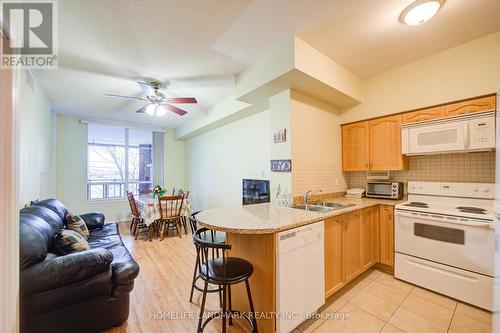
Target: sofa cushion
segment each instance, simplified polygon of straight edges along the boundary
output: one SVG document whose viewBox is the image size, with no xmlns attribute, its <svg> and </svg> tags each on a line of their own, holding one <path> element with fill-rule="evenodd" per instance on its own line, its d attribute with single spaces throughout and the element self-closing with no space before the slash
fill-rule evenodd
<svg viewBox="0 0 500 333">
<path fill-rule="evenodd" d="M 75 231 L 71 230 L 62 229 L 60 233 L 55 237 L 55 245 L 59 252 L 63 255 L 65 255 L 77 252 L 85 251 L 90 249 L 90 245 L 85 239 L 85 238 Z"/>
<path fill-rule="evenodd" d="M 83 237 L 88 240 L 89 236 L 89 231 L 83 219 L 79 216 L 73 213 L 69 213 L 66 217 L 66 225 L 68 230 L 72 230 L 78 233 Z"/>
<path fill-rule="evenodd" d="M 52 210 L 46 207 L 42 206 L 31 206 L 23 209 L 19 213 L 24 214 L 34 215 L 42 219 L 52 227 L 53 233 L 52 238 L 57 233 L 63 228 L 63 220 L 59 216 L 59 215 Z"/>
<path fill-rule="evenodd" d="M 45 223 L 43 220 L 34 216 L 29 215 L 25 216 L 21 216 L 21 220 L 19 232 L 20 234 L 20 269 L 23 269 L 32 265 L 40 262 L 44 260 L 47 255 L 47 250 L 48 250 L 46 238 L 36 229 L 31 226 L 30 224 L 26 223 L 28 219 L 37 219 L 42 222 Z"/>
<path fill-rule="evenodd" d="M 102 229 L 104 225 L 105 219 L 105 218 L 104 214 L 96 212 L 91 212 L 93 213 L 80 214 L 80 216 L 85 222 L 89 230 L 93 230 Z"/>
<path fill-rule="evenodd" d="M 105 223 L 102 229 L 92 230 L 90 230 L 90 233 L 89 238 L 100 238 L 112 235 L 119 235 L 118 225 L 115 223 Z"/>
<path fill-rule="evenodd" d="M 48 208 L 56 213 L 60 218 L 63 222 L 68 212 L 66 208 L 62 203 L 55 199 L 47 199 L 35 203 L 34 206 L 42 206 Z"/>
<path fill-rule="evenodd" d="M 54 234 L 53 230 L 49 224 L 41 218 L 35 215 L 20 213 L 20 222 L 31 227 L 39 232 L 43 239 L 48 249 L 52 246 Z"/>
<path fill-rule="evenodd" d="M 113 255 L 113 260 L 111 265 L 113 272 L 113 282 L 120 285 L 126 284 L 132 281 L 136 278 L 139 273 L 139 267 L 132 257 L 128 251 L 125 246 L 117 246 L 109 249 L 109 250 Z"/>
<path fill-rule="evenodd" d="M 80 252 L 45 260 L 24 270 L 21 271 L 20 280 L 21 292 L 28 294 L 35 293 L 58 288 L 91 278 L 108 270 L 113 258 L 111 252 L 105 249 L 90 249 L 92 250 Z"/>
<path fill-rule="evenodd" d="M 94 237 L 89 237 L 88 242 L 91 248 L 101 248 L 110 249 L 119 246 L 123 246 L 122 238 L 118 235 L 106 235 L 108 236 Z"/>
</svg>

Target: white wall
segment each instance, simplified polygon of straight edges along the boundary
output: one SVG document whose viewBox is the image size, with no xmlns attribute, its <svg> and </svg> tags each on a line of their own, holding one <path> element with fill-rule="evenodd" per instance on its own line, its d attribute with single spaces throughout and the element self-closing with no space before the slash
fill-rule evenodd
<svg viewBox="0 0 500 333">
<path fill-rule="evenodd" d="M 500 84 L 500 31 L 430 56 L 367 79 L 362 82 L 363 102 L 357 106 L 344 110 L 342 117 L 342 123 L 350 122 L 448 102 L 496 92 Z"/>
<path fill-rule="evenodd" d="M 19 119 L 19 151 L 20 155 L 19 168 L 19 203 L 22 207 L 35 199 L 44 199 L 56 196 L 55 183 L 56 173 L 55 162 L 55 116 L 51 111 L 49 101 L 41 88 L 33 77 L 28 81 L 28 74 L 24 69 L 20 72 L 20 87 L 19 104 L 20 108 Z"/>
<path fill-rule="evenodd" d="M 184 155 L 185 147 L 185 142 L 183 141 L 175 140 L 174 130 L 167 130 L 164 135 L 164 185 L 169 191 L 173 188 L 185 188 L 185 153 Z"/>
<path fill-rule="evenodd" d="M 271 142 L 270 135 L 270 111 L 266 110 L 191 139 L 186 142 L 186 158 L 187 186 L 191 191 L 190 197 L 193 203 L 193 210 L 200 210 L 214 207 L 241 206 L 242 194 L 242 178 L 269 179 L 270 174 L 269 170 L 270 146 Z"/>
<path fill-rule="evenodd" d="M 282 129 L 286 129 L 286 142 L 280 143 L 271 143 L 269 160 L 292 159 L 292 137 L 291 114 L 291 91 L 287 89 L 275 95 L 270 98 L 270 129 L 269 134 L 270 141 L 275 131 Z M 283 205 L 286 200 L 292 201 L 292 174 L 288 172 L 270 172 L 271 201 L 275 200 L 278 193 L 278 186 L 280 189 L 280 200 Z M 293 171 L 295 166 L 292 160 L 292 169 Z"/>
<path fill-rule="evenodd" d="M 292 192 L 295 197 L 303 195 L 309 190 L 322 190 L 322 193 L 333 193 L 345 191 L 347 187 L 342 170 L 341 141 L 340 113 L 335 107 L 320 100 L 292 90 L 291 101 L 292 152 L 294 166 L 292 172 Z"/>
</svg>

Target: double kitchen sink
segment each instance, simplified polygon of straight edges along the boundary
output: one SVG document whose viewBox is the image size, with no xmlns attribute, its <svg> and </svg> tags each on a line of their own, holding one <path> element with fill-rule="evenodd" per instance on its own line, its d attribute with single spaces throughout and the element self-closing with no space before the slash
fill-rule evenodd
<svg viewBox="0 0 500 333">
<path fill-rule="evenodd" d="M 328 212 L 335 210 L 346 208 L 352 206 L 356 205 L 351 203 L 347 203 L 325 202 L 318 202 L 320 203 L 308 204 L 310 203 L 305 203 L 292 206 L 292 208 L 304 210 L 308 211 L 321 212 L 325 213 Z"/>
</svg>

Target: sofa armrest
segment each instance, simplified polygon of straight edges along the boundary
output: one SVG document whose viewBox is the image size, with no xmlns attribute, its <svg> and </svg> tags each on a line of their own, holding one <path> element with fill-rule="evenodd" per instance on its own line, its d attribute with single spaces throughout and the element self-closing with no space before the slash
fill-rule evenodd
<svg viewBox="0 0 500 333">
<path fill-rule="evenodd" d="M 84 221 L 87 226 L 88 229 L 91 230 L 102 229 L 104 224 L 105 218 L 104 214 L 96 212 L 92 212 L 85 214 L 79 215 Z"/>
<path fill-rule="evenodd" d="M 52 259 L 45 260 L 37 264 L 31 266 L 21 271 L 20 278 L 21 293 L 27 294 L 54 289 L 61 287 L 80 281 L 85 280 L 102 273 L 110 269 L 110 265 L 113 259 L 113 255 L 109 250 L 98 248 L 62 256 Z"/>
</svg>

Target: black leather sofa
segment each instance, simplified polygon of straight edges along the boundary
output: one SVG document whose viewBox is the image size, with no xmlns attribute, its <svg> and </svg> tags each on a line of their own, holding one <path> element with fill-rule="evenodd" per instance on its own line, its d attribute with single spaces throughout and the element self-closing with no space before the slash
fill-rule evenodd
<svg viewBox="0 0 500 333">
<path fill-rule="evenodd" d="M 92 213 L 80 215 L 85 222 L 90 232 L 89 240 L 90 250 L 58 257 L 54 244 L 54 236 L 63 226 L 68 210 L 55 198 L 37 202 L 20 211 L 20 324 L 22 332 L 97 332 L 122 324 L 129 316 L 129 295 L 134 286 L 134 280 L 139 272 L 139 267 L 123 244 L 116 223 L 104 223 L 104 214 Z"/>
</svg>

